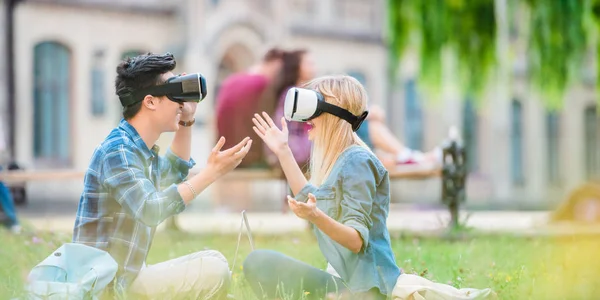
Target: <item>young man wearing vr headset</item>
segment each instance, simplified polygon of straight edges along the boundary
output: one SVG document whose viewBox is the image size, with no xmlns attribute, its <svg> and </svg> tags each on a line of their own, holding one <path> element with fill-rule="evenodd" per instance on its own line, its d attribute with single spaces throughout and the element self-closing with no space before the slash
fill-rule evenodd
<svg viewBox="0 0 600 300">
<path fill-rule="evenodd" d="M 206 84 L 203 76 L 199 74 L 176 76 L 171 71 L 177 66 L 172 54 L 163 55 L 149 54 L 128 59 L 117 66 L 116 91 L 123 107 L 123 118 L 119 124 L 94 151 L 85 179 L 74 228 L 73 241 L 106 250 L 120 266 L 112 284 L 116 293 L 130 292 L 134 294 L 160 298 L 164 295 L 182 294 L 197 299 L 213 299 L 226 295 L 230 274 L 227 259 L 217 251 L 202 251 L 151 266 L 145 264 L 157 226 L 168 218 L 181 212 L 200 193 L 221 176 L 238 166 L 249 150 L 252 142 L 248 137 L 232 147 L 222 151 L 225 139 L 221 138 L 213 149 L 208 159 L 206 167 L 197 174 L 188 178 L 189 170 L 196 164 L 191 157 L 191 132 L 197 105 L 206 95 Z M 159 150 L 155 143 L 163 132 L 176 132 L 172 144 L 164 156 L 159 156 Z"/>
</svg>

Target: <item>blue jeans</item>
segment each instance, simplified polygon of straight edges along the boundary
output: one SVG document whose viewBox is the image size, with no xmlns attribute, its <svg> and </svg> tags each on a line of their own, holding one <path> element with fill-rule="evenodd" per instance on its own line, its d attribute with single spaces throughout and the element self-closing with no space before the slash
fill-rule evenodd
<svg viewBox="0 0 600 300">
<path fill-rule="evenodd" d="M 332 275 L 326 272 L 278 252 L 269 250 L 255 250 L 249 254 L 244 263 L 243 270 L 245 278 L 255 294 L 260 299 L 301 299 L 304 295 L 305 299 L 324 299 L 327 294 L 341 295 L 348 296 L 341 299 L 386 299 L 386 297 L 377 292 L 362 293 L 358 295 L 350 293 L 347 287 L 341 278 Z"/>
<path fill-rule="evenodd" d="M 0 205 L 5 214 L 8 219 L 8 223 L 6 225 L 9 227 L 19 224 L 16 216 L 16 212 L 13 199 L 10 191 L 4 183 L 0 181 Z"/>
</svg>

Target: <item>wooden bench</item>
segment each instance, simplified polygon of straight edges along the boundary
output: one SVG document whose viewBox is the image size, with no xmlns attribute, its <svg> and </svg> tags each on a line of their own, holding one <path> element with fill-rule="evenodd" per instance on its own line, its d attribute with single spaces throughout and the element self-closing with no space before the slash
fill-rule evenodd
<svg viewBox="0 0 600 300">
<path fill-rule="evenodd" d="M 12 195 L 16 205 L 23 205 L 27 203 L 27 183 L 33 181 L 57 181 L 55 180 L 83 179 L 84 172 L 72 170 L 47 170 L 43 171 L 39 170 L 38 171 L 22 170 L 11 170 L 9 171 L 4 171 L 0 172 L 0 181 L 5 183 Z"/>
<path fill-rule="evenodd" d="M 231 172 L 230 172 L 219 179 L 224 181 L 235 180 L 266 180 L 283 179 L 281 172 L 267 169 L 237 169 Z M 197 174 L 200 170 L 190 170 L 190 176 Z"/>
<path fill-rule="evenodd" d="M 274 171 L 267 169 L 237 169 L 223 177 L 214 184 L 216 192 L 211 200 L 215 204 L 231 209 L 238 210 L 250 209 L 252 205 L 251 199 L 240 199 L 239 195 L 245 195 L 252 192 L 250 184 L 251 182 L 272 180 L 285 181 L 285 178 L 280 171 Z M 441 168 L 423 168 L 413 165 L 402 167 L 389 173 L 390 180 L 422 180 L 441 177 Z M 286 195 L 290 193 L 287 183 L 282 191 L 273 190 L 280 194 L 281 198 L 281 210 L 286 211 L 287 205 L 284 200 Z M 237 182 L 239 183 L 228 183 L 228 181 Z"/>
<path fill-rule="evenodd" d="M 37 181 L 73 180 L 78 180 L 83 179 L 85 172 L 70 169 L 60 170 L 55 169 L 53 170 L 13 170 L 0 172 L 0 180 L 7 183 Z M 284 179 L 280 170 L 258 169 L 237 169 L 222 177 L 220 180 L 267 180 Z M 389 173 L 391 179 L 422 179 L 441 176 L 441 168 L 429 168 L 425 169 L 416 167 L 417 168 L 398 169 Z M 190 172 L 190 177 L 196 174 L 200 171 L 193 168 Z"/>
<path fill-rule="evenodd" d="M 401 170 L 403 169 L 396 170 L 389 172 L 390 180 L 414 179 L 419 180 L 437 177 L 440 177 L 442 174 L 442 169 L 438 167 L 435 168 L 419 169 Z"/>
<path fill-rule="evenodd" d="M 13 170 L 9 171 L 0 172 L 0 181 L 8 183 L 19 183 L 33 181 L 44 181 L 67 180 L 72 180 L 83 179 L 85 173 L 80 171 L 72 170 L 40 170 L 36 171 L 26 170 Z"/>
<path fill-rule="evenodd" d="M 5 182 L 9 188 L 26 191 L 26 185 L 30 182 L 49 181 L 72 180 L 82 180 L 86 172 L 66 169 L 64 170 L 13 170 L 0 172 L 0 181 Z M 237 169 L 221 177 L 217 182 L 217 186 L 224 187 L 218 183 L 222 183 L 226 185 L 228 181 L 243 181 L 250 182 L 255 181 L 278 180 L 284 180 L 284 177 L 280 170 L 258 169 Z M 410 168 L 406 170 L 397 170 L 390 173 L 390 180 L 423 180 L 428 178 L 441 177 L 441 169 L 438 168 L 434 169 L 430 168 L 426 169 Z M 190 176 L 197 174 L 200 170 L 194 169 L 190 171 Z M 22 195 L 24 199 L 19 199 L 19 204 L 26 203 L 26 196 Z M 216 198 L 215 202 L 220 202 Z"/>
</svg>

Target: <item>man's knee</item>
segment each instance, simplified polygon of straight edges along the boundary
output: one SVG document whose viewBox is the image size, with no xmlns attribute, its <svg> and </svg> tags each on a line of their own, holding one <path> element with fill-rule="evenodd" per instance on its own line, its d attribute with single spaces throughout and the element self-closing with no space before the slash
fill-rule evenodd
<svg viewBox="0 0 600 300">
<path fill-rule="evenodd" d="M 199 271 L 208 275 L 208 277 L 213 278 L 215 283 L 219 284 L 223 282 L 229 282 L 231 275 L 228 262 L 226 258 L 219 252 L 215 251 L 210 251 L 212 252 L 208 255 L 201 256 L 200 263 L 198 266 L 201 270 Z"/>
<path fill-rule="evenodd" d="M 221 299 L 227 292 L 231 283 L 231 274 L 227 260 L 221 255 L 216 255 L 212 256 L 204 256 L 196 259 L 195 269 L 196 267 L 200 278 L 196 278 L 195 282 L 197 291 L 208 299 Z"/>
<path fill-rule="evenodd" d="M 217 257 L 215 257 L 209 258 L 215 261 L 212 263 L 212 267 L 213 271 L 212 272 L 214 277 L 217 278 L 222 281 L 229 281 L 231 274 L 229 267 L 229 265 L 226 259 L 221 259 Z"/>
<path fill-rule="evenodd" d="M 183 290 L 188 290 L 187 292 L 183 292 L 184 296 L 190 293 L 193 298 L 204 299 L 222 299 L 227 293 L 231 280 L 231 275 L 227 259 L 220 252 L 213 250 L 207 250 L 194 253 L 188 256 L 183 260 L 177 263 L 178 271 L 184 273 L 183 286 Z"/>
<path fill-rule="evenodd" d="M 218 259 L 226 264 L 228 264 L 228 262 L 226 258 L 221 252 L 214 250 L 205 250 L 203 251 L 202 251 L 195 253 L 195 257 L 211 257 L 217 259 Z"/>
<path fill-rule="evenodd" d="M 226 295 L 231 282 L 228 262 L 222 254 L 216 251 L 202 251 L 172 261 L 149 267 L 140 274 L 132 286 L 131 291 L 137 295 L 147 295 L 155 298 L 159 298 L 165 295 L 172 295 L 173 293 L 184 296 L 200 299 L 221 299 Z"/>
</svg>

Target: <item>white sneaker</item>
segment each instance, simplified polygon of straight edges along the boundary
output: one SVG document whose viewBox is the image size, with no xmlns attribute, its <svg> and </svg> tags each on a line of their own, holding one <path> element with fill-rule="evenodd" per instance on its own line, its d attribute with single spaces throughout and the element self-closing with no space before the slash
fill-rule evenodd
<svg viewBox="0 0 600 300">
<path fill-rule="evenodd" d="M 451 141 L 458 141 L 461 139 L 460 134 L 460 133 L 457 127 L 453 125 L 449 129 L 448 136 Z"/>
<path fill-rule="evenodd" d="M 435 162 L 435 163 L 440 164 L 443 162 L 443 150 L 441 147 L 437 147 L 432 150 L 434 156 Z"/>
</svg>

